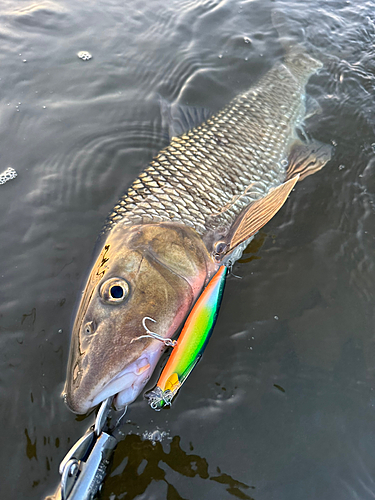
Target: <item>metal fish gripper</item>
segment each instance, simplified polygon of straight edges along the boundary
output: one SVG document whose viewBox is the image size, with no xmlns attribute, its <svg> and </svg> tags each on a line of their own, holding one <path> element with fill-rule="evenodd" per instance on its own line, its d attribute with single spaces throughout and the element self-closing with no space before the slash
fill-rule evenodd
<svg viewBox="0 0 375 500">
<path fill-rule="evenodd" d="M 92 500 L 97 493 L 104 479 L 109 460 L 117 444 L 117 439 L 108 432 L 104 431 L 107 421 L 113 397 L 104 401 L 101 405 L 97 414 L 94 424 L 90 426 L 86 433 L 76 442 L 61 462 L 59 468 L 59 472 L 61 475 L 61 482 L 54 495 L 48 496 L 44 500 Z"/>
</svg>

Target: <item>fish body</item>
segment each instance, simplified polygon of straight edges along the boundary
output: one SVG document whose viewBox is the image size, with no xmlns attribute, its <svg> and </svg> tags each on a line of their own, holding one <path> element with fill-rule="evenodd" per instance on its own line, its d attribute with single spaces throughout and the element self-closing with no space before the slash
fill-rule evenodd
<svg viewBox="0 0 375 500">
<path fill-rule="evenodd" d="M 309 78 L 322 64 L 299 48 L 288 52 L 284 61 L 277 64 L 249 90 L 237 96 L 221 111 L 201 125 L 171 140 L 170 145 L 163 149 L 134 182 L 109 216 L 102 231 L 100 246 L 79 305 L 73 328 L 65 394 L 67 404 L 75 413 L 84 413 L 110 395 L 117 394 L 116 404 L 120 407 L 134 400 L 147 382 L 164 348 L 165 344 L 146 334 L 151 325 L 158 336 L 168 338 L 174 335 L 209 280 L 223 263 L 236 260 L 251 237 L 280 207 L 297 181 L 323 167 L 331 155 L 331 147 L 315 142 L 301 143 L 295 131 L 305 115 L 304 90 Z M 152 324 L 145 323 L 145 318 L 152 318 Z"/>
</svg>

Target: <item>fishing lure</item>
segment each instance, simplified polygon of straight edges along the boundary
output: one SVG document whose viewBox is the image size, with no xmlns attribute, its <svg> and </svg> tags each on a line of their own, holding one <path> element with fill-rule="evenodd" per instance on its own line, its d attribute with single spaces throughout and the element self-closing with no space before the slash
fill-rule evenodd
<svg viewBox="0 0 375 500">
<path fill-rule="evenodd" d="M 201 357 L 207 345 L 215 325 L 223 294 L 226 276 L 228 268 L 223 264 L 211 280 L 199 298 L 188 317 L 180 335 L 166 365 L 163 370 L 155 388 L 147 396 L 150 405 L 154 410 L 159 410 L 166 405 L 170 405 L 172 400 L 195 366 Z"/>
</svg>

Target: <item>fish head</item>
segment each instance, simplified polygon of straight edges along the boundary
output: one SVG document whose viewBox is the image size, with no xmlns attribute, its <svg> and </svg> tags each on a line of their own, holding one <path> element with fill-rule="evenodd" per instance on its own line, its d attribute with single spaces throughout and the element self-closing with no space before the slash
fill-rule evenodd
<svg viewBox="0 0 375 500">
<path fill-rule="evenodd" d="M 164 343 L 148 333 L 150 331 L 168 339 L 175 334 L 205 284 L 217 268 L 200 236 L 187 226 L 171 223 L 160 223 L 129 226 L 115 226 L 101 245 L 80 300 L 73 327 L 64 398 L 69 408 L 75 413 L 82 414 L 111 396 L 115 396 L 115 406 L 120 409 L 135 400 L 150 377 L 165 347 Z"/>
</svg>

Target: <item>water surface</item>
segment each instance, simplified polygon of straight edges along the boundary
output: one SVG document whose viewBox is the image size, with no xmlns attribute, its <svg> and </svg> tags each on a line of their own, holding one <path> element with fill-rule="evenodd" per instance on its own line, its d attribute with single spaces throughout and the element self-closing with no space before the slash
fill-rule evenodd
<svg viewBox="0 0 375 500">
<path fill-rule="evenodd" d="M 336 145 L 335 157 L 325 169 L 298 185 L 279 214 L 261 231 L 233 272 L 242 278 L 229 277 L 218 322 L 207 351 L 170 410 L 154 413 L 141 396 L 129 411 L 121 440 L 100 497 L 104 500 L 126 499 L 283 500 L 367 500 L 375 497 L 374 295 L 375 177 L 374 99 L 375 95 L 375 2 L 334 0 L 244 1 L 79 1 L 65 0 L 40 2 L 3 0 L 0 16 L 0 173 L 8 167 L 16 169 L 18 177 L 0 186 L 0 282 L 0 379 L 2 435 L 1 458 L 1 498 L 41 499 L 57 486 L 59 461 L 90 424 L 92 417 L 78 418 L 68 411 L 61 398 L 68 353 L 71 319 L 96 239 L 107 213 L 134 178 L 169 140 L 160 112 L 159 99 L 217 111 L 239 92 L 244 91 L 282 57 L 282 49 L 271 21 L 271 11 L 277 7 L 290 21 L 290 32 L 322 59 L 325 68 L 310 80 L 307 91 L 319 102 L 323 112 L 310 120 L 306 129 L 314 138 Z M 166 434 L 161 442 L 153 443 L 149 436 L 156 430 Z M 94 56 L 85 63 L 76 56 L 83 49 Z"/>
</svg>

